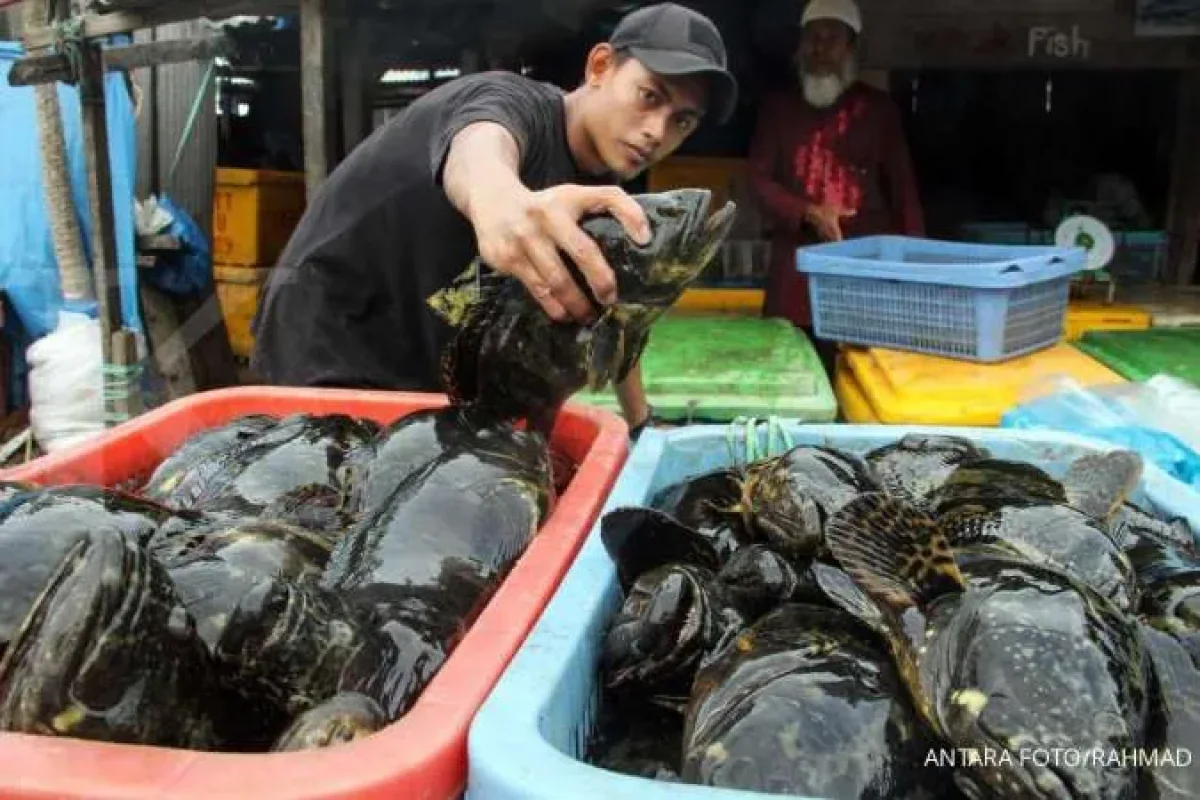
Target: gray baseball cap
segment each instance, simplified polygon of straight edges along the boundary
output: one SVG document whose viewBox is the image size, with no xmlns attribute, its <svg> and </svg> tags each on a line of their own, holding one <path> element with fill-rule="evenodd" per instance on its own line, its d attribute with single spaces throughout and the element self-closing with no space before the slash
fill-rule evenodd
<svg viewBox="0 0 1200 800">
<path fill-rule="evenodd" d="M 612 33 L 608 43 L 615 49 L 626 50 L 649 70 L 662 76 L 705 75 L 711 79 L 709 104 L 720 124 L 728 121 L 736 107 L 738 92 L 737 81 L 727 67 L 727 55 L 721 35 L 710 19 L 695 11 L 673 3 L 664 3 L 639 9 L 625 16 Z"/>
</svg>

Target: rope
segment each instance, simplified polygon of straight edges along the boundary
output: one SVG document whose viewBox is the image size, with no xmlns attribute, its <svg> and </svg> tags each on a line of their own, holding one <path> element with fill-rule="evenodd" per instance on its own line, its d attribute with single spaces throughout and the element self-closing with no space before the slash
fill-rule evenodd
<svg viewBox="0 0 1200 800">
<path fill-rule="evenodd" d="M 735 468 L 753 463 L 759 459 L 760 425 L 766 424 L 765 446 L 761 458 L 768 458 L 779 455 L 793 448 L 794 442 L 782 420 L 774 415 L 764 420 L 747 416 L 737 416 L 726 428 L 726 443 L 729 451 L 731 463 Z M 780 449 L 772 448 L 777 437 L 780 444 Z M 738 433 L 742 433 L 742 439 L 739 444 Z"/>
<path fill-rule="evenodd" d="M 56 50 L 63 54 L 70 65 L 72 74 L 75 80 L 79 81 L 83 75 L 84 49 L 84 29 L 82 19 L 78 17 L 70 17 L 62 20 L 55 21 L 51 26 L 54 32 Z"/>
<path fill-rule="evenodd" d="M 132 365 L 102 364 L 103 388 L 103 397 L 105 409 L 105 425 L 115 425 L 127 421 L 131 418 L 128 413 L 110 410 L 114 402 L 128 398 L 136 391 L 140 391 L 140 383 L 143 371 L 142 363 Z"/>
</svg>

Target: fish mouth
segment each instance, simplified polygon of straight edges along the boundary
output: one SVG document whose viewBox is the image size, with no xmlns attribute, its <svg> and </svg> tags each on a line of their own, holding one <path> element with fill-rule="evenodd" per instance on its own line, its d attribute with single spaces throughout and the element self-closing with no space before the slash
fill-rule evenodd
<svg viewBox="0 0 1200 800">
<path fill-rule="evenodd" d="M 696 239 L 702 246 L 724 238 L 732 224 L 736 213 L 736 204 L 728 200 L 720 209 L 710 214 L 713 199 L 711 190 L 705 189 L 686 189 L 689 208 L 686 229 L 695 232 Z"/>
<path fill-rule="evenodd" d="M 706 245 L 723 241 L 731 229 L 736 216 L 736 204 L 728 200 L 719 210 L 707 217 L 702 229 L 701 238 Z M 709 203 L 705 202 L 706 210 Z"/>
</svg>

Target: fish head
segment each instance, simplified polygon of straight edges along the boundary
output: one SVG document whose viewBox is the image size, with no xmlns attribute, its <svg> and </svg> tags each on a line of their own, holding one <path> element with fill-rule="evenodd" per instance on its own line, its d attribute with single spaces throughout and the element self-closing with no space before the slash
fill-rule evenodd
<svg viewBox="0 0 1200 800">
<path fill-rule="evenodd" d="M 700 276 L 729 234 L 736 215 L 736 205 L 730 201 L 710 215 L 712 195 L 708 189 L 688 188 L 632 196 L 645 212 L 651 231 L 651 239 L 643 245 L 635 242 L 616 219 L 610 216 L 595 217 L 583 223 L 583 227 L 596 241 L 616 277 L 619 303 L 666 307 L 675 301 L 689 285 Z"/>
<path fill-rule="evenodd" d="M 700 660 L 715 641 L 718 627 L 717 610 L 710 595 L 713 575 L 708 569 L 685 564 L 670 564 L 642 574 L 634 583 L 607 633 L 602 650 L 602 667 L 609 690 L 632 689 L 653 694 L 681 681 L 686 686 Z"/>
<path fill-rule="evenodd" d="M 627 590 L 642 575 L 652 570 L 673 564 L 691 565 L 714 571 L 718 569 L 720 560 L 712 544 L 697 530 L 680 522 L 671 515 L 654 509 L 637 507 L 624 507 L 610 510 L 601 518 L 601 540 L 616 569 L 622 588 Z"/>
</svg>

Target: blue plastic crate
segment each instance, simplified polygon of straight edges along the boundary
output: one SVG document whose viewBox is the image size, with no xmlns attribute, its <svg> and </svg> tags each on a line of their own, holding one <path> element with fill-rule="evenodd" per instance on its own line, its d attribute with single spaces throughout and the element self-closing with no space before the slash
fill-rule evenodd
<svg viewBox="0 0 1200 800">
<path fill-rule="evenodd" d="M 1024 222 L 1008 221 L 980 221 L 962 224 L 959 230 L 966 241 L 989 244 L 1016 245 L 1045 245 L 1052 244 L 1053 235 L 1051 231 L 1041 228 L 1035 228 Z"/>
<path fill-rule="evenodd" d="M 564 797 L 615 800 L 762 800 L 762 794 L 658 782 L 608 771 L 579 761 L 598 711 L 597 652 L 609 621 L 620 606 L 622 596 L 614 568 L 601 542 L 598 521 L 554 597 L 474 720 L 468 741 L 468 800 L 559 800 Z M 787 427 L 795 444 L 823 444 L 863 453 L 913 432 L 966 435 L 1001 457 L 1029 461 L 1060 477 L 1071 460 L 1086 453 L 1113 449 L 1109 444 L 1064 433 L 975 428 L 855 425 L 792 425 Z M 729 464 L 725 425 L 708 425 L 644 433 L 616 483 L 603 512 L 623 506 L 646 504 L 657 490 L 676 482 Z M 1184 516 L 1195 529 L 1200 531 L 1200 496 L 1148 464 L 1135 501 L 1160 512 Z"/>
<path fill-rule="evenodd" d="M 1121 284 L 1145 284 L 1157 282 L 1162 275 L 1166 264 L 1168 244 L 1168 237 L 1164 231 L 1114 231 L 1116 246 L 1112 260 L 1106 269 L 1114 275 Z"/>
<path fill-rule="evenodd" d="M 1085 268 L 1085 251 L 1081 248 L 975 244 L 879 235 L 797 249 L 797 269 L 809 275 L 814 332 L 820 338 L 853 344 L 906 350 L 979 362 L 997 362 L 1054 345 L 1062 336 L 1071 276 Z"/>
</svg>

